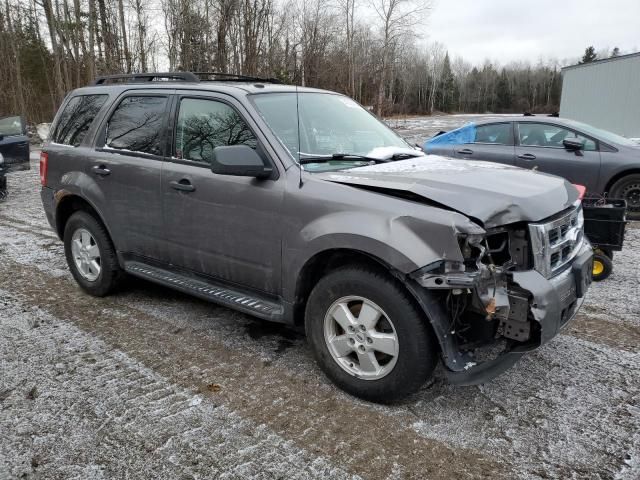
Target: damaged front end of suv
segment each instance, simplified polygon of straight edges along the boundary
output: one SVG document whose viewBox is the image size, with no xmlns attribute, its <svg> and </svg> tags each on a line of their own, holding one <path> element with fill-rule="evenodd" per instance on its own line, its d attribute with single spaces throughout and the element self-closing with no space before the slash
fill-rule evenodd
<svg viewBox="0 0 640 480">
<path fill-rule="evenodd" d="M 413 272 L 410 276 L 420 288 L 416 292 L 436 329 L 449 379 L 453 383 L 464 385 L 480 383 L 501 373 L 514 364 L 525 352 L 535 349 L 555 336 L 575 314 L 582 302 L 590 280 L 591 248 L 584 236 L 582 207 L 578 201 L 568 209 L 542 222 L 530 223 L 523 222 L 486 230 L 484 234 L 458 234 L 461 258 L 453 259 L 442 259 Z"/>
</svg>

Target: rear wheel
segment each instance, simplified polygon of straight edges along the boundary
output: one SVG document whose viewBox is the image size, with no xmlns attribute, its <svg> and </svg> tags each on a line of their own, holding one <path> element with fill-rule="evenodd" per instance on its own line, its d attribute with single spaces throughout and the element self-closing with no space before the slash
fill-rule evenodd
<svg viewBox="0 0 640 480">
<path fill-rule="evenodd" d="M 83 211 L 79 211 L 71 215 L 65 226 L 64 237 L 65 254 L 70 271 L 79 285 L 87 292 L 95 296 L 106 296 L 114 290 L 122 277 L 123 273 L 119 266 L 115 250 L 107 232 L 103 225 L 90 214 Z"/>
<path fill-rule="evenodd" d="M 624 177 L 619 180 L 612 186 L 609 197 L 614 198 L 625 199 L 627 203 L 629 217 L 635 219 L 640 219 L 640 174 L 632 174 Z"/>
<path fill-rule="evenodd" d="M 305 320 L 307 336 L 317 362 L 328 377 L 341 388 L 349 393 L 367 400 L 386 403 L 394 401 L 418 390 L 431 375 L 437 361 L 437 351 L 428 319 L 414 305 L 413 301 L 398 282 L 381 274 L 365 268 L 349 267 L 332 272 L 318 282 L 308 299 Z"/>
</svg>

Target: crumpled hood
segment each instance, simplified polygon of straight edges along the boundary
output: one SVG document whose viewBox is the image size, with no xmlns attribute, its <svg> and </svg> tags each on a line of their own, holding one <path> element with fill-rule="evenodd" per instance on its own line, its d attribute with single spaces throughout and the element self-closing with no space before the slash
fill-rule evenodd
<svg viewBox="0 0 640 480">
<path fill-rule="evenodd" d="M 318 173 L 319 178 L 338 183 L 380 190 L 409 192 L 450 208 L 482 222 L 486 229 L 521 221 L 533 222 L 547 218 L 571 206 L 578 200 L 578 191 L 562 178 L 534 171 L 490 162 L 459 160 L 433 155 L 350 169 L 345 171 Z"/>
</svg>

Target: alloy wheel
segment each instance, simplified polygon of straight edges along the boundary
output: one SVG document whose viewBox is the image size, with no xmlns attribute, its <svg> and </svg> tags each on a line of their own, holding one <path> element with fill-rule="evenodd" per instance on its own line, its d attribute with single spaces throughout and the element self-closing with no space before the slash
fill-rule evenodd
<svg viewBox="0 0 640 480">
<path fill-rule="evenodd" d="M 71 248 L 72 254 L 76 268 L 83 278 L 92 282 L 97 280 L 101 271 L 101 260 L 100 251 L 96 241 L 89 231 L 83 228 L 79 228 L 73 234 L 71 244 Z"/>
<path fill-rule="evenodd" d="M 327 347 L 334 360 L 343 370 L 356 377 L 366 380 L 377 380 L 384 377 L 392 371 L 396 364 L 399 352 L 399 345 L 397 333 L 391 321 L 382 308 L 370 300 L 362 297 L 354 296 L 349 296 L 338 299 L 329 307 L 324 320 L 324 336 Z"/>
</svg>

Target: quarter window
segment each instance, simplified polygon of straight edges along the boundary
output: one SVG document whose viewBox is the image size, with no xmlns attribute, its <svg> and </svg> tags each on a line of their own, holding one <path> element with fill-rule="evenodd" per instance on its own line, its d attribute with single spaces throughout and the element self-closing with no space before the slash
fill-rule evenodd
<svg viewBox="0 0 640 480">
<path fill-rule="evenodd" d="M 513 145 L 513 141 L 511 124 L 506 123 L 482 125 L 476 128 L 474 143 L 506 145 Z"/>
<path fill-rule="evenodd" d="M 176 131 L 176 144 L 174 154 L 176 158 L 195 161 L 210 164 L 214 149 L 219 146 L 226 146 L 243 144 L 255 149 L 257 145 L 257 139 L 246 123 L 233 108 L 222 102 L 210 100 L 185 98 L 181 100 Z"/>
<path fill-rule="evenodd" d="M 143 96 L 132 96 L 124 98 L 113 113 L 107 125 L 106 147 L 116 149 L 158 155 L 162 155 L 162 128 L 167 102 L 167 97 Z"/>
<path fill-rule="evenodd" d="M 106 101 L 109 95 L 83 95 L 72 98 L 67 104 L 60 116 L 60 118 L 51 138 L 53 142 L 76 147 L 80 145 L 99 111 Z"/>
<path fill-rule="evenodd" d="M 531 123 L 519 123 L 519 134 L 520 146 L 537 146 L 555 148 L 564 148 L 563 140 L 568 138 L 573 139 L 577 139 L 583 142 L 585 151 L 597 151 L 597 145 L 595 141 L 591 139 L 578 134 L 572 130 L 549 124 Z"/>
</svg>

